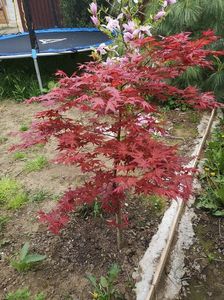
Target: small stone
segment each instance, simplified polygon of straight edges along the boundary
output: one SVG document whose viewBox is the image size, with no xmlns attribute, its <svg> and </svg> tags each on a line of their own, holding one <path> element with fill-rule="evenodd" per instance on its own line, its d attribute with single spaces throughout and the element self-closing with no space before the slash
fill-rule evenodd
<svg viewBox="0 0 224 300">
<path fill-rule="evenodd" d="M 136 281 L 140 281 L 141 279 L 141 275 L 136 271 L 135 270 L 132 274 L 132 278 Z"/>
</svg>

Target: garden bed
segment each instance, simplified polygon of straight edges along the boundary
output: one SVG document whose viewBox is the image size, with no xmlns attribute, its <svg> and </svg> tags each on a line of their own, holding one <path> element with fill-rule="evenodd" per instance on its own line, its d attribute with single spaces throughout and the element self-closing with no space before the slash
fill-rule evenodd
<svg viewBox="0 0 224 300">
<path fill-rule="evenodd" d="M 193 245 L 187 253 L 185 261 L 186 265 L 185 269 L 186 269 L 185 275 L 182 282 L 183 285 L 180 297 L 179 299 L 204 300 L 209 300 L 211 299 L 220 300 L 224 299 L 224 290 L 223 288 L 224 276 L 224 224 L 223 219 L 211 216 L 206 212 L 197 209 L 195 212 L 198 218 L 194 220 L 195 240 Z"/>
<path fill-rule="evenodd" d="M 157 198 L 143 201 L 130 197 L 125 206 L 129 216 L 130 225 L 123 230 L 124 240 L 124 245 L 121 251 L 116 250 L 116 232 L 114 228 L 105 226 L 107 217 L 94 209 L 85 208 L 74 214 L 69 226 L 63 230 L 59 237 L 47 232 L 46 227 L 38 222 L 36 213 L 40 210 L 49 211 L 54 205 L 59 196 L 70 186 L 78 186 L 85 178 L 78 168 L 53 164 L 49 162 L 53 157 L 54 143 L 44 147 L 37 147 L 24 151 L 23 155 L 8 153 L 8 148 L 19 139 L 11 133 L 19 130 L 24 131 L 30 124 L 33 113 L 39 111 L 41 106 L 37 104 L 27 105 L 4 101 L 0 106 L 1 118 L 0 122 L 1 134 L 1 140 L 0 147 L 1 155 L 0 159 L 1 177 L 7 176 L 18 181 L 28 193 L 28 201 L 20 208 L 10 210 L 0 207 L 1 216 L 7 216 L 8 220 L 0 232 L 1 259 L 0 290 L 0 299 L 4 299 L 6 294 L 23 287 L 28 287 L 34 295 L 43 291 L 47 299 L 86 299 L 92 299 L 93 289 L 85 277 L 87 273 L 94 274 L 97 278 L 106 274 L 109 268 L 113 263 L 117 263 L 121 270 L 117 287 L 122 295 L 122 299 L 136 299 L 133 291 L 134 285 L 132 274 L 148 246 L 152 236 L 156 231 L 166 206 L 163 200 Z M 178 144 L 182 155 L 190 156 L 197 134 L 197 126 L 200 120 L 200 114 L 192 111 L 183 112 L 179 110 L 175 110 L 164 113 L 163 119 L 169 118 L 166 127 L 169 134 L 168 140 L 170 144 Z M 26 272 L 18 272 L 9 263 L 26 241 L 30 242 L 30 251 L 44 254 L 48 257 L 41 264 Z M 46 158 L 45 163 L 41 164 L 36 163 L 36 167 L 42 165 L 38 170 L 29 163 L 39 157 Z"/>
</svg>

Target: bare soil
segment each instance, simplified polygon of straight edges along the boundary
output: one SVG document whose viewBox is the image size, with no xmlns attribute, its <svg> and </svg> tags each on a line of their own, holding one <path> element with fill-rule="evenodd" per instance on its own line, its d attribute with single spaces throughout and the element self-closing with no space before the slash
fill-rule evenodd
<svg viewBox="0 0 224 300">
<path fill-rule="evenodd" d="M 35 147 L 25 151 L 27 156 L 24 160 L 15 160 L 12 153 L 8 152 L 9 147 L 14 143 L 18 142 L 19 138 L 12 133 L 18 130 L 22 124 L 29 125 L 34 113 L 43 109 L 37 104 L 28 105 L 5 101 L 0 104 L 0 135 L 2 139 L 0 146 L 0 163 L 1 177 L 8 176 L 21 182 L 30 193 L 39 190 L 43 190 L 48 192 L 53 196 L 42 202 L 29 202 L 17 211 L 7 211 L 0 206 L 0 215 L 7 215 L 10 219 L 0 234 L 0 299 L 4 299 L 6 294 L 26 286 L 34 293 L 43 292 L 48 300 L 64 300 L 68 299 L 81 300 L 87 300 L 93 298 L 90 294 L 92 288 L 85 277 L 86 273 L 91 273 L 99 277 L 106 274 L 112 263 L 116 263 L 121 267 L 121 271 L 118 282 L 118 288 L 124 300 L 134 300 L 134 282 L 131 276 L 147 247 L 152 236 L 156 231 L 161 218 L 161 211 L 154 204 L 129 197 L 125 206 L 129 216 L 130 225 L 123 230 L 124 245 L 121 251 L 117 250 L 115 229 L 107 226 L 105 220 L 107 216 L 94 217 L 92 210 L 83 210 L 73 214 L 72 220 L 58 237 L 46 231 L 46 227 L 38 222 L 36 213 L 40 210 L 48 211 L 55 206 L 55 199 L 63 193 L 70 186 L 78 186 L 83 180 L 83 175 L 78 168 L 49 163 L 47 167 L 40 171 L 27 174 L 24 170 L 24 166 L 27 160 L 32 159 L 39 155 L 45 155 L 49 161 L 53 158 L 56 145 L 53 143 L 44 147 Z M 168 118 L 167 129 L 171 136 L 169 140 L 171 144 L 178 144 L 181 148 L 182 155 L 188 156 L 194 143 L 194 139 L 197 135 L 196 127 L 200 119 L 200 113 L 173 111 L 165 114 Z M 9 264 L 11 260 L 26 241 L 30 241 L 31 251 L 47 255 L 47 259 L 42 263 L 33 269 L 24 273 L 18 272 Z"/>
</svg>

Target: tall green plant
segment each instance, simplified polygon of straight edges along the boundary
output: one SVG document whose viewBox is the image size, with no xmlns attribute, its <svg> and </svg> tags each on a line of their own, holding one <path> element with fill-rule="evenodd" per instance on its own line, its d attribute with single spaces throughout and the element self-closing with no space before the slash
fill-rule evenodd
<svg viewBox="0 0 224 300">
<path fill-rule="evenodd" d="M 224 133 L 223 120 L 221 120 L 219 125 L 214 132 L 205 152 L 204 171 L 201 176 L 201 180 L 203 191 L 198 198 L 197 205 L 198 208 L 206 209 L 216 216 L 224 216 L 224 150 L 223 152 L 224 144 Z"/>
<path fill-rule="evenodd" d="M 158 23 L 155 32 L 159 35 L 168 35 L 185 31 L 192 32 L 193 36 L 198 37 L 202 31 L 209 29 L 213 29 L 215 33 L 221 37 L 221 39 L 215 42 L 212 46 L 213 49 L 219 50 L 223 50 L 224 34 L 224 25 L 223 21 L 224 13 L 224 0 L 178 0 L 175 4 L 171 6 L 168 15 Z M 191 67 L 175 82 L 183 87 L 190 85 L 195 85 L 204 90 L 213 90 L 220 101 L 224 101 L 224 87 L 223 83 L 224 75 L 224 60 L 214 58 L 215 69 L 208 72 L 203 72 L 199 67 Z M 161 4 L 156 0 L 150 0 L 146 6 L 145 10 L 146 16 L 148 16 L 155 11 L 156 8 Z"/>
</svg>

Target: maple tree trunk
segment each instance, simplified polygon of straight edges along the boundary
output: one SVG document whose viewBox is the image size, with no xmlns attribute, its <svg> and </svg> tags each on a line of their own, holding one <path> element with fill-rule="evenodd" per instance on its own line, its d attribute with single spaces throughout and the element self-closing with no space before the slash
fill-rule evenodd
<svg viewBox="0 0 224 300">
<path fill-rule="evenodd" d="M 122 222 L 121 211 L 121 207 L 119 204 L 119 209 L 117 214 L 116 215 L 117 231 L 117 244 L 118 250 L 120 250 L 122 246 L 122 231 L 120 226 Z"/>
<path fill-rule="evenodd" d="M 122 229 L 121 231 L 122 218 L 121 205 L 119 200 L 118 206 L 118 210 L 115 216 L 116 216 L 117 232 L 117 244 L 118 250 L 120 250 L 122 246 Z M 114 166 L 114 176 L 116 179 L 117 175 L 117 168 L 118 162 L 115 161 Z M 121 127 L 120 125 L 117 135 L 117 140 L 120 141 L 121 139 Z M 122 118 L 122 114 L 120 109 L 119 111 L 119 122 L 121 122 Z"/>
</svg>

